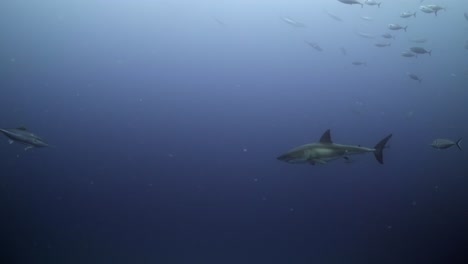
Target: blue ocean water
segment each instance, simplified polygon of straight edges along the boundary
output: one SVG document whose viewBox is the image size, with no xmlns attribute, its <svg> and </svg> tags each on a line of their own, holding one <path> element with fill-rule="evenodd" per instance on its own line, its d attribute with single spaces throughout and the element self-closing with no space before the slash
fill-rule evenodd
<svg viewBox="0 0 468 264">
<path fill-rule="evenodd" d="M 464 15 L 468 8 L 466 0 L 429 1 L 411 0 L 382 0 L 381 6 L 346 5 L 336 0 L 191 1 L 187 0 L 95 1 L 18 0 L 0 2 L 0 128 L 24 127 L 42 137 L 52 146 L 24 151 L 24 145 L 0 140 L 1 175 L 0 180 L 0 229 L 1 263 L 398 263 L 468 263 L 468 153 L 453 147 L 442 151 L 429 147 L 436 138 L 467 138 L 468 62 L 468 22 Z M 350 163 L 339 159 L 323 165 L 291 165 L 275 158 L 293 147 L 317 141 L 326 129 L 331 129 L 334 142 L 372 147 L 387 134 L 394 133 L 384 153 L 385 165 L 377 163 L 372 154 L 353 156 Z M 412 47 L 422 47 L 432 52 L 408 59 L 400 54 Z M 420 12 L 420 6 L 435 4 L 446 8 L 436 14 Z M 407 30 L 389 31 L 388 24 L 407 26 Z M 400 18 L 400 12 L 416 12 L 416 17 Z M 409 72 L 419 76 L 421 83 L 408 77 Z M 382 39 L 383 33 L 391 33 L 395 39 Z M 389 47 L 376 48 L 375 43 L 390 43 Z M 321 51 L 309 46 L 307 42 L 320 46 Z M 366 65 L 353 65 L 358 60 Z"/>
</svg>

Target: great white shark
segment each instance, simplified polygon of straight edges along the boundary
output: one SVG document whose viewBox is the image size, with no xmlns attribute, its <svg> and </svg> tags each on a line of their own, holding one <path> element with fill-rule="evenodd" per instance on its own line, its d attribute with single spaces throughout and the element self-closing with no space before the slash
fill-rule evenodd
<svg viewBox="0 0 468 264">
<path fill-rule="evenodd" d="M 34 134 L 23 127 L 18 127 L 20 128 L 4 129 L 0 129 L 0 133 L 1 131 L 5 136 L 9 138 L 9 143 L 11 144 L 15 142 L 21 143 L 26 145 L 25 151 L 26 150 L 36 147 L 36 148 L 49 146 L 43 139 Z"/>
<path fill-rule="evenodd" d="M 333 143 L 331 137 L 330 128 L 322 136 L 319 142 L 303 145 L 292 149 L 277 158 L 279 160 L 293 164 L 308 163 L 313 165 L 318 164 L 325 164 L 329 161 L 341 158 L 348 160 L 350 155 L 369 153 L 373 153 L 377 161 L 381 164 L 383 164 L 383 151 L 388 141 L 392 137 L 392 133 L 381 140 L 372 148 L 355 145 L 348 145 Z"/>
</svg>

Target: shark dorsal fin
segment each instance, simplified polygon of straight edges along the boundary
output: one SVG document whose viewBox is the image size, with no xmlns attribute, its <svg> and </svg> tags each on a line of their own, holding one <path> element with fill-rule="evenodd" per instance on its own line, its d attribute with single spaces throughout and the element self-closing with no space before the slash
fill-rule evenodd
<svg viewBox="0 0 468 264">
<path fill-rule="evenodd" d="M 330 130 L 331 129 L 326 130 L 320 139 L 320 143 L 327 144 L 331 144 L 333 143 L 331 139 L 331 135 Z"/>
<path fill-rule="evenodd" d="M 25 131 L 28 130 L 24 127 L 19 127 L 16 129 Z"/>
</svg>

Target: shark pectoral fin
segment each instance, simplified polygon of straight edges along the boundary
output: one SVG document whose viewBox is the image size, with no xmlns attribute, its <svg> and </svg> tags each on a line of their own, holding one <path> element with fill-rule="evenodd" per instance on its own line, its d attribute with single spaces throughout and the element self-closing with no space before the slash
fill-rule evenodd
<svg viewBox="0 0 468 264">
<path fill-rule="evenodd" d="M 317 159 L 313 161 L 318 164 L 322 164 L 322 165 L 327 163 L 327 161 L 321 159 Z"/>
<path fill-rule="evenodd" d="M 27 148 L 26 146 L 24 150 L 26 151 L 33 148 L 33 146 L 27 146 Z"/>
<path fill-rule="evenodd" d="M 13 144 L 14 142 L 14 141 L 10 139 L 9 141 L 8 139 L 9 144 Z"/>
</svg>

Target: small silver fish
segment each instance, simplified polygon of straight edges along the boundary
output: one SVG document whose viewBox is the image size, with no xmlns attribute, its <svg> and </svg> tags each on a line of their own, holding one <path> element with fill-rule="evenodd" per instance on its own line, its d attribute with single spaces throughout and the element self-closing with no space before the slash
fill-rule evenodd
<svg viewBox="0 0 468 264">
<path fill-rule="evenodd" d="M 431 52 L 431 50 L 427 50 L 421 47 L 411 47 L 410 50 L 415 53 L 418 54 L 427 54 L 431 55 L 432 50 Z"/>
<path fill-rule="evenodd" d="M 391 30 L 398 30 L 403 29 L 406 33 L 407 29 L 408 26 L 404 26 L 404 27 L 398 24 L 389 24 L 388 27 Z"/>
<path fill-rule="evenodd" d="M 359 31 L 356 31 L 356 34 L 361 37 L 363 38 L 372 39 L 376 38 L 376 36 L 372 34 L 367 33 Z"/>
<path fill-rule="evenodd" d="M 314 42 L 305 41 L 306 43 L 307 44 L 311 47 L 318 51 L 320 51 L 320 52 L 324 50 L 316 43 Z"/>
<path fill-rule="evenodd" d="M 381 35 L 383 38 L 390 39 L 395 39 L 395 35 L 394 37 L 393 35 L 389 33 L 386 33 Z"/>
<path fill-rule="evenodd" d="M 342 55 L 346 56 L 347 54 L 347 50 L 343 47 L 341 47 L 340 50 L 342 54 Z"/>
<path fill-rule="evenodd" d="M 343 20 L 341 18 L 334 14 L 329 12 L 330 11 L 324 10 L 327 15 L 331 18 L 336 21 L 342 22 Z"/>
<path fill-rule="evenodd" d="M 356 66 L 365 66 L 368 64 L 366 62 L 360 61 L 353 61 L 352 64 Z"/>
<path fill-rule="evenodd" d="M 417 75 L 412 73 L 408 73 L 408 75 L 410 79 L 418 81 L 420 84 L 422 81 L 422 79 L 418 76 Z"/>
<path fill-rule="evenodd" d="M 391 46 L 391 43 L 378 43 L 374 44 L 376 47 L 387 47 Z"/>
<path fill-rule="evenodd" d="M 441 10 L 445 10 L 445 8 L 437 5 L 427 5 L 425 6 L 433 10 L 436 16 L 437 16 L 437 12 Z"/>
<path fill-rule="evenodd" d="M 414 53 L 410 51 L 405 51 L 400 54 L 404 57 L 416 57 L 418 56 Z"/>
<path fill-rule="evenodd" d="M 306 26 L 305 24 L 297 21 L 291 18 L 287 17 L 281 17 L 282 21 L 294 27 L 301 28 L 305 28 Z"/>
<path fill-rule="evenodd" d="M 416 43 L 423 43 L 427 42 L 427 39 L 425 38 L 413 38 L 408 41 L 410 41 Z"/>
<path fill-rule="evenodd" d="M 431 144 L 432 147 L 438 149 L 446 149 L 451 147 L 455 145 L 457 146 L 459 150 L 462 150 L 461 145 L 462 137 L 455 142 L 449 139 L 435 139 Z"/>
<path fill-rule="evenodd" d="M 435 13 L 435 11 L 431 8 L 427 6 L 420 6 L 419 8 L 422 12 L 430 14 L 431 13 Z"/>
<path fill-rule="evenodd" d="M 362 9 L 363 5 L 363 4 L 356 0 L 337 0 L 342 3 L 351 5 L 356 4 L 362 5 L 361 6 Z"/>
<path fill-rule="evenodd" d="M 377 1 L 373 0 L 366 0 L 364 3 L 370 6 L 374 6 L 377 5 L 380 9 L 381 1 L 379 4 Z"/>
<path fill-rule="evenodd" d="M 412 13 L 410 12 L 402 12 L 400 15 L 401 18 L 408 18 L 412 16 L 416 17 L 416 12 Z"/>
</svg>

